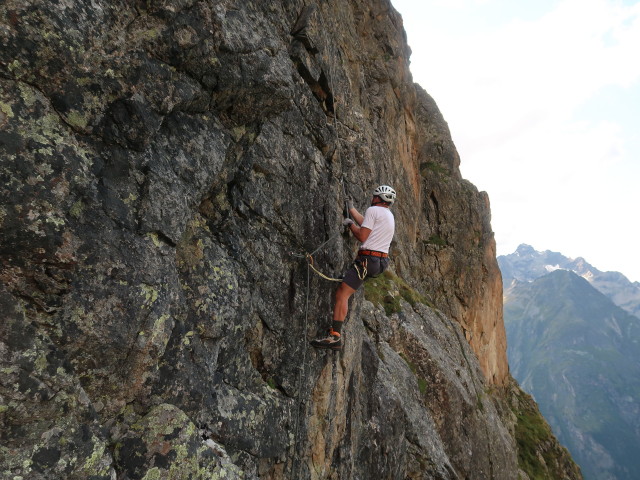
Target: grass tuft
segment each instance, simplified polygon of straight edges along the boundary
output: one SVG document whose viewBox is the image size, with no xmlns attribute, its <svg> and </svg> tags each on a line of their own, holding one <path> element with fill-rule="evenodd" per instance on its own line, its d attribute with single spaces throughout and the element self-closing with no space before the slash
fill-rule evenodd
<svg viewBox="0 0 640 480">
<path fill-rule="evenodd" d="M 423 295 L 414 289 L 402 279 L 388 270 L 381 275 L 375 278 L 366 281 L 364 287 L 365 298 L 377 306 L 382 306 L 387 316 L 401 311 L 400 300 L 403 299 L 413 307 L 419 302 L 433 308 L 433 304 Z"/>
</svg>

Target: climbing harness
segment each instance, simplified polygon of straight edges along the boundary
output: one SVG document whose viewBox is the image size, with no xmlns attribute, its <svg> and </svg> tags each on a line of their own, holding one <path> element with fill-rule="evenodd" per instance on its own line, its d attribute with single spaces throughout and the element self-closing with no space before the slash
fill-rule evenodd
<svg viewBox="0 0 640 480">
<path fill-rule="evenodd" d="M 360 280 L 364 281 L 367 275 L 367 259 L 365 259 L 360 261 L 356 259 L 353 264 L 354 267 L 357 273 Z"/>
<path fill-rule="evenodd" d="M 361 256 L 369 256 L 381 258 L 387 258 L 389 257 L 388 253 L 378 251 L 370 250 L 362 250 L 362 249 L 358 251 L 358 255 Z"/>
</svg>

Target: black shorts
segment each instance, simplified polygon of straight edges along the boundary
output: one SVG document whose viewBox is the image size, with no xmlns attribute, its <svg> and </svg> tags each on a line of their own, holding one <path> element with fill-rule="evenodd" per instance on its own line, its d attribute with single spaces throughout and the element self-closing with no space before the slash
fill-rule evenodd
<svg viewBox="0 0 640 480">
<path fill-rule="evenodd" d="M 384 272 L 388 266 L 389 262 L 389 257 L 382 258 L 380 257 L 358 255 L 353 263 L 347 270 L 343 278 L 343 282 L 356 291 L 364 282 L 366 280 L 377 276 Z M 366 267 L 366 275 L 364 275 L 365 270 L 362 267 Z"/>
</svg>

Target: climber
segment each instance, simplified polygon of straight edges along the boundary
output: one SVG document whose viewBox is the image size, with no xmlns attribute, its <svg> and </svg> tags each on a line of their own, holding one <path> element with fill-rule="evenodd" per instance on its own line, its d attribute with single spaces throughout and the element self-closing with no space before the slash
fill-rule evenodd
<svg viewBox="0 0 640 480">
<path fill-rule="evenodd" d="M 386 185 L 381 185 L 374 190 L 370 206 L 362 216 L 354 207 L 351 200 L 347 200 L 347 210 L 356 222 L 349 218 L 345 218 L 343 223 L 361 243 L 356 259 L 347 270 L 339 287 L 336 292 L 332 323 L 327 335 L 311 341 L 311 345 L 317 348 L 325 348 L 340 350 L 343 345 L 341 329 L 348 311 L 348 301 L 351 296 L 363 283 L 366 279 L 378 276 L 387 268 L 389 261 L 388 253 L 395 229 L 394 217 L 389 208 L 395 203 L 396 193 L 394 189 Z"/>
</svg>

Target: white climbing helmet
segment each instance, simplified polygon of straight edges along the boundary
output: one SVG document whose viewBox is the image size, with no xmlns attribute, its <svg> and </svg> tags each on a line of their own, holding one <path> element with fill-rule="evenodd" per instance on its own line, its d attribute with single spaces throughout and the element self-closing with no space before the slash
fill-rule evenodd
<svg viewBox="0 0 640 480">
<path fill-rule="evenodd" d="M 387 185 L 381 185 L 374 190 L 373 195 L 380 197 L 383 201 L 392 205 L 395 201 L 396 197 L 396 193 L 394 189 Z"/>
</svg>

